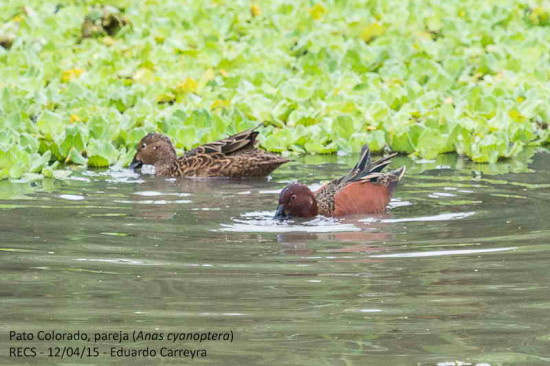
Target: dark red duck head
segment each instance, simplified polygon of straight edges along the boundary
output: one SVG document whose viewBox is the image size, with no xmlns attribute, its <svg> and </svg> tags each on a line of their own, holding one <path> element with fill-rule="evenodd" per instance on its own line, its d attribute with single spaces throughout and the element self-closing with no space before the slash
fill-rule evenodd
<svg viewBox="0 0 550 366">
<path fill-rule="evenodd" d="M 137 152 L 132 162 L 129 167 L 131 169 L 135 169 L 139 168 L 144 164 L 148 164 L 157 166 L 160 165 L 167 165 L 172 163 L 176 158 L 176 153 L 170 139 L 164 135 L 156 133 L 149 133 L 138 143 Z"/>
<path fill-rule="evenodd" d="M 339 217 L 351 215 L 359 215 L 383 212 L 390 202 L 392 193 L 405 172 L 405 167 L 398 168 L 387 172 L 381 172 L 385 167 L 389 165 L 392 158 L 397 155 L 395 153 L 372 162 L 370 158 L 370 152 L 366 144 L 362 150 L 360 158 L 356 165 L 351 169 L 349 173 L 339 178 L 332 180 L 313 192 L 304 185 L 295 183 L 288 186 L 280 193 L 279 204 L 275 217 L 277 219 L 285 219 L 291 217 L 297 217 L 310 218 L 317 215 L 322 215 L 328 217 Z"/>
<path fill-rule="evenodd" d="M 305 185 L 297 183 L 293 183 L 282 190 L 279 197 L 279 203 L 274 218 L 280 220 L 296 217 L 310 218 L 318 215 L 318 208 L 316 199 L 312 191 Z"/>
</svg>

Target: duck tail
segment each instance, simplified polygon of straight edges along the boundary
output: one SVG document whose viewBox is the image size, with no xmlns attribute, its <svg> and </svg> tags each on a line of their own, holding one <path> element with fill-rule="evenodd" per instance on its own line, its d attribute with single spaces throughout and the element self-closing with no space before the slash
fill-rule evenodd
<svg viewBox="0 0 550 366">
<path fill-rule="evenodd" d="M 406 169 L 406 167 L 404 166 L 402 167 L 391 171 L 387 174 L 391 174 L 397 177 L 397 181 L 400 181 L 403 177 L 405 173 Z"/>
<path fill-rule="evenodd" d="M 345 184 L 358 181 L 369 182 L 377 182 L 388 186 L 392 190 L 402 178 L 405 172 L 405 167 L 398 168 L 385 173 L 381 171 L 391 163 L 391 159 L 398 155 L 396 152 L 373 162 L 371 162 L 370 150 L 369 150 L 368 145 L 364 145 L 362 149 L 360 159 L 350 172 L 339 180 L 337 184 Z"/>
<path fill-rule="evenodd" d="M 361 172 L 365 170 L 370 164 L 371 158 L 370 150 L 367 144 L 365 144 L 362 148 L 360 158 L 356 165 L 352 168 L 351 172 L 357 172 L 355 171 Z"/>
<path fill-rule="evenodd" d="M 393 158 L 399 154 L 397 153 L 393 153 L 372 163 L 370 167 L 369 168 L 369 173 L 376 172 L 381 172 L 384 168 L 390 164 L 392 158 Z"/>
<path fill-rule="evenodd" d="M 399 154 L 394 153 L 373 162 L 371 162 L 370 151 L 367 144 L 365 144 L 362 149 L 361 157 L 359 161 L 352 170 L 354 173 L 353 180 L 359 180 L 363 179 L 368 176 L 377 173 L 381 173 L 384 168 L 390 164 L 392 158 Z"/>
<path fill-rule="evenodd" d="M 384 174 L 384 176 L 382 179 L 383 184 L 387 185 L 391 193 L 395 189 L 400 180 L 402 179 L 404 175 L 406 170 L 406 169 L 405 165 L 403 167 L 389 171 L 388 173 Z"/>
</svg>

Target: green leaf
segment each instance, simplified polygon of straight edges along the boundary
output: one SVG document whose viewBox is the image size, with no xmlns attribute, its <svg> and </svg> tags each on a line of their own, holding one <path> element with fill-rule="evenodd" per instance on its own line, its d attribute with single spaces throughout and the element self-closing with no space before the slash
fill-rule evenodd
<svg viewBox="0 0 550 366">
<path fill-rule="evenodd" d="M 87 147 L 88 159 L 88 165 L 94 167 L 105 167 L 115 163 L 117 160 L 119 153 L 115 147 L 110 142 L 106 141 L 102 141 L 94 139 L 90 139 L 89 143 Z"/>
<path fill-rule="evenodd" d="M 311 98 L 313 94 L 314 89 L 303 82 L 304 81 L 294 79 L 285 82 L 278 87 L 283 97 L 296 102 L 303 102 Z"/>
<path fill-rule="evenodd" d="M 400 134 L 395 134 L 391 133 L 387 134 L 390 146 L 393 151 L 409 153 L 415 151 L 417 144 L 418 139 L 423 130 L 423 128 L 419 126 L 411 126 L 407 131 Z"/>
<path fill-rule="evenodd" d="M 66 128 L 64 136 L 62 138 L 60 143 L 58 143 L 59 152 L 62 157 L 67 157 L 69 153 L 73 149 L 77 151 L 84 151 L 85 147 L 88 137 L 88 133 L 86 129 L 80 124 L 76 124 L 74 125 L 70 125 Z"/>
<path fill-rule="evenodd" d="M 82 156 L 82 154 L 75 148 L 73 146 L 69 152 L 66 162 L 67 163 L 71 162 L 75 164 L 82 165 L 87 165 L 87 159 Z"/>
<path fill-rule="evenodd" d="M 419 155 L 423 157 L 428 159 L 432 159 L 441 153 L 445 151 L 447 144 L 448 138 L 448 134 L 443 134 L 438 130 L 428 128 L 423 131 L 420 135 L 418 139 L 417 148 Z"/>
<path fill-rule="evenodd" d="M 350 116 L 342 115 L 337 117 L 333 124 L 333 130 L 337 136 L 340 136 L 348 140 L 355 131 L 353 120 Z"/>
<path fill-rule="evenodd" d="M 41 155 L 37 153 L 33 154 L 32 158 L 32 162 L 30 167 L 29 170 L 30 172 L 35 173 L 41 172 L 43 168 L 47 166 L 51 158 L 51 153 L 50 151 L 46 151 L 45 153 Z"/>
</svg>

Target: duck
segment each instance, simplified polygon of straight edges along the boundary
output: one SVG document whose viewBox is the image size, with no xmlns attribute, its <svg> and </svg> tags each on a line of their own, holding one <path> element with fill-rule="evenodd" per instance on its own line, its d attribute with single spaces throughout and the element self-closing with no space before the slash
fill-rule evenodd
<svg viewBox="0 0 550 366">
<path fill-rule="evenodd" d="M 372 162 L 368 145 L 364 145 L 359 160 L 349 173 L 339 178 L 330 181 L 314 192 L 305 185 L 298 183 L 292 183 L 284 188 L 279 195 L 279 200 L 274 219 L 281 220 L 293 218 L 312 218 L 318 215 L 329 217 L 338 217 L 383 212 L 389 203 L 393 192 L 399 181 L 403 178 L 406 169 L 404 166 L 400 168 L 386 172 L 381 171 L 390 164 L 391 160 L 397 153 L 393 154 Z"/>
<path fill-rule="evenodd" d="M 273 153 L 262 150 L 255 147 L 258 134 L 257 128 L 262 124 L 220 140 L 199 146 L 187 152 L 182 156 L 178 158 L 174 147 L 169 137 L 165 135 L 152 132 L 143 137 L 138 144 L 136 154 L 128 168 L 135 170 L 146 164 L 155 166 L 155 176 L 178 177 L 228 177 L 232 178 L 253 177 L 263 177 L 269 175 L 276 169 L 290 160 Z"/>
</svg>

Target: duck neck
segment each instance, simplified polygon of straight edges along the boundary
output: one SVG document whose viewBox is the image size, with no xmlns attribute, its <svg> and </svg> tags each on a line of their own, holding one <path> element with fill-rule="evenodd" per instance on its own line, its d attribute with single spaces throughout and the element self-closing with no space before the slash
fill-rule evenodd
<svg viewBox="0 0 550 366">
<path fill-rule="evenodd" d="M 311 216 L 313 217 L 318 215 L 319 214 L 318 205 L 316 200 L 313 196 L 312 200 L 312 204 L 310 210 L 310 211 L 312 214 Z"/>
<path fill-rule="evenodd" d="M 173 171 L 177 171 L 177 160 L 175 156 L 170 156 L 157 162 L 154 166 L 155 168 L 155 174 L 157 175 L 164 176 L 173 175 Z"/>
<path fill-rule="evenodd" d="M 310 196 L 306 204 L 301 205 L 300 210 L 301 211 L 297 213 L 299 217 L 309 218 L 317 216 L 319 212 L 317 202 L 314 196 Z"/>
</svg>

